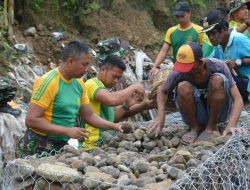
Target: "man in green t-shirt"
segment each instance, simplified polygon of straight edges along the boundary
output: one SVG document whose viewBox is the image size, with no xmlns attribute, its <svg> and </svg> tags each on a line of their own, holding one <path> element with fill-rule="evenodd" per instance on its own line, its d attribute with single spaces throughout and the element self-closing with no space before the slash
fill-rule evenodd
<svg viewBox="0 0 250 190">
<path fill-rule="evenodd" d="M 176 59 L 176 55 L 179 48 L 180 47 L 188 41 L 197 42 L 200 46 L 203 40 L 203 34 L 201 33 L 202 27 L 192 23 L 190 19 L 191 13 L 191 11 L 188 3 L 186 2 L 181 1 L 176 4 L 174 14 L 176 18 L 178 25 L 172 27 L 168 29 L 165 36 L 164 43 L 159 54 L 158 54 L 153 66 L 149 73 L 149 75 L 153 75 L 157 72 L 157 68 L 164 60 L 171 46 L 173 49 L 173 62 L 175 63 Z"/>
<path fill-rule="evenodd" d="M 106 120 L 112 122 L 118 122 L 127 117 L 137 114 L 146 109 L 154 108 L 154 102 L 148 98 L 148 94 L 145 94 L 143 85 L 139 84 L 133 84 L 126 88 L 122 90 L 112 92 L 111 93 L 109 89 L 113 87 L 117 83 L 119 79 L 123 74 L 126 68 L 126 66 L 122 59 L 115 55 L 109 55 L 104 59 L 100 65 L 100 70 L 97 76 L 86 81 L 86 85 L 87 93 L 91 106 L 93 110 L 97 115 Z M 81 144 L 85 150 L 90 150 L 101 145 L 102 143 L 102 136 L 103 130 L 96 128 L 91 125 L 82 122 L 81 126 L 91 132 L 91 134 L 87 136 L 90 138 L 84 140 Z M 138 98 L 143 99 L 141 103 L 137 103 Z M 113 136 L 113 131 L 109 131 Z"/>
<path fill-rule="evenodd" d="M 89 131 L 75 126 L 75 120 L 78 113 L 85 122 L 97 128 L 105 130 L 116 130 L 122 132 L 121 124 L 116 124 L 103 119 L 98 116 L 92 111 L 87 94 L 87 91 L 84 83 L 82 79 L 80 79 L 86 71 L 91 58 L 90 59 L 89 47 L 84 43 L 77 41 L 72 41 L 67 45 L 63 51 L 62 62 L 59 67 L 48 72 L 38 79 L 34 84 L 30 105 L 26 119 L 27 130 L 24 136 L 19 143 L 18 155 L 23 156 L 31 155 L 37 153 L 56 151 L 60 150 L 67 142 L 71 138 L 83 140 L 84 139 L 88 139 Z"/>
</svg>

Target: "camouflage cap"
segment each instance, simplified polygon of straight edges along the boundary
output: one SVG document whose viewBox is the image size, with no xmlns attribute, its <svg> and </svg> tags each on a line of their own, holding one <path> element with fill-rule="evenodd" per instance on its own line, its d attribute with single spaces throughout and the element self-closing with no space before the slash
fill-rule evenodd
<svg viewBox="0 0 250 190">
<path fill-rule="evenodd" d="M 115 37 L 113 37 L 99 42 L 97 46 L 99 51 L 98 52 L 96 57 L 97 63 L 99 66 L 105 58 L 109 55 L 116 55 L 120 57 L 126 56 L 125 55 L 128 47 L 124 44 L 117 38 Z"/>
<path fill-rule="evenodd" d="M 231 13 L 235 12 L 237 10 L 242 6 L 245 5 L 247 5 L 248 9 L 250 9 L 250 1 L 242 0 L 231 0 L 229 6 L 230 11 L 229 13 L 231 16 Z"/>
</svg>

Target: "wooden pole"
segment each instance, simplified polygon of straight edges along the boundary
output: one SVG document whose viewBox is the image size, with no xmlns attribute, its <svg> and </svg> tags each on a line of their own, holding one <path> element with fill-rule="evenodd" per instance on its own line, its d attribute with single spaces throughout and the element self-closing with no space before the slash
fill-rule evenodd
<svg viewBox="0 0 250 190">
<path fill-rule="evenodd" d="M 4 0 L 4 25 L 7 26 L 8 26 L 8 10 L 7 12 L 8 8 L 8 0 Z"/>
<path fill-rule="evenodd" d="M 13 42 L 13 38 L 14 32 L 13 34 L 13 29 L 12 25 L 14 24 L 14 0 L 9 0 L 8 13 L 8 22 L 9 20 L 8 29 L 8 39 L 12 44 Z"/>
</svg>

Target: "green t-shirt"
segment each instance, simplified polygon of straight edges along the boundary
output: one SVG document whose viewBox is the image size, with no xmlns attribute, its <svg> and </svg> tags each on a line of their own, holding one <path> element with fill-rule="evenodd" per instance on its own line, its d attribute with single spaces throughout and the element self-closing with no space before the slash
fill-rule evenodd
<svg viewBox="0 0 250 190">
<path fill-rule="evenodd" d="M 75 125 L 75 120 L 80 107 L 89 103 L 84 82 L 80 79 L 76 79 L 66 80 L 57 68 L 57 69 L 52 70 L 41 77 L 34 83 L 32 96 L 31 99 L 31 103 L 35 104 L 45 109 L 43 117 L 44 119 L 53 124 L 69 128 L 73 128 Z M 69 137 L 62 135 L 55 135 L 49 134 L 49 135 L 30 129 L 34 132 L 43 136 L 48 136 L 48 138 L 58 141 L 68 141 Z"/>
<path fill-rule="evenodd" d="M 206 58 L 210 56 L 213 50 L 213 46 L 210 41 L 207 35 L 204 33 L 204 37 L 202 43 L 202 47 L 203 57 Z"/>
<path fill-rule="evenodd" d="M 229 28 L 235 28 L 239 27 L 242 23 L 241 23 L 231 20 L 229 24 Z M 248 29 L 247 29 L 242 33 L 245 35 L 249 38 L 250 38 L 250 34 Z"/>
<path fill-rule="evenodd" d="M 106 88 L 102 82 L 96 78 L 92 78 L 92 79 L 87 80 L 85 84 L 86 85 L 87 93 L 90 103 L 94 113 L 106 120 L 112 122 L 114 122 L 114 108 L 112 107 L 107 106 L 95 100 L 95 96 L 98 91 L 102 89 L 106 89 Z M 89 139 L 87 139 L 83 142 L 83 146 L 85 150 L 90 150 L 98 146 L 102 141 L 102 134 L 104 130 L 96 128 L 93 127 L 85 123 L 82 123 L 81 126 L 82 127 L 92 132 L 89 136 L 88 134 Z M 114 131 L 107 131 L 114 135 Z"/>
<path fill-rule="evenodd" d="M 203 40 L 203 33 L 201 33 L 202 27 L 199 26 L 195 24 L 191 23 L 191 26 L 185 30 L 181 29 L 179 25 L 174 26 L 168 29 L 166 33 L 164 41 L 168 44 L 173 48 L 173 61 L 175 64 L 176 60 L 176 55 L 178 50 L 181 46 L 189 41 L 196 42 L 201 45 Z"/>
</svg>

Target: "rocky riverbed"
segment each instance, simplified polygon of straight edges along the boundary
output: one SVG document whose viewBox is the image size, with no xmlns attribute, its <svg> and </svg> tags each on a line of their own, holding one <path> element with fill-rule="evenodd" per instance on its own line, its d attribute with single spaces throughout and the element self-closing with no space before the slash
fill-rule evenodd
<svg viewBox="0 0 250 190">
<path fill-rule="evenodd" d="M 208 142 L 204 142 L 196 145 L 185 146 L 180 142 L 180 138 L 188 129 L 178 120 L 179 116 L 176 112 L 166 122 L 172 126 L 164 128 L 160 137 L 156 138 L 151 134 L 146 134 L 146 127 L 151 124 L 147 122 L 133 124 L 135 129 L 133 133 L 127 134 L 121 134 L 119 132 L 115 138 L 106 132 L 103 133 L 103 146 L 95 149 L 91 152 L 85 152 L 68 145 L 65 146 L 62 151 L 54 156 L 48 156 L 37 159 L 35 156 L 24 159 L 17 159 L 8 163 L 4 176 L 4 184 L 6 189 L 35 189 L 39 190 L 52 189 L 79 189 L 83 190 L 88 189 L 107 189 L 111 190 L 126 189 L 145 189 L 160 190 L 170 186 L 177 180 L 182 178 L 185 174 L 193 170 L 210 158 L 217 152 L 217 150 L 223 147 L 227 139 L 219 139 L 215 137 Z M 240 124 L 250 121 L 248 116 L 242 118 Z"/>
</svg>

